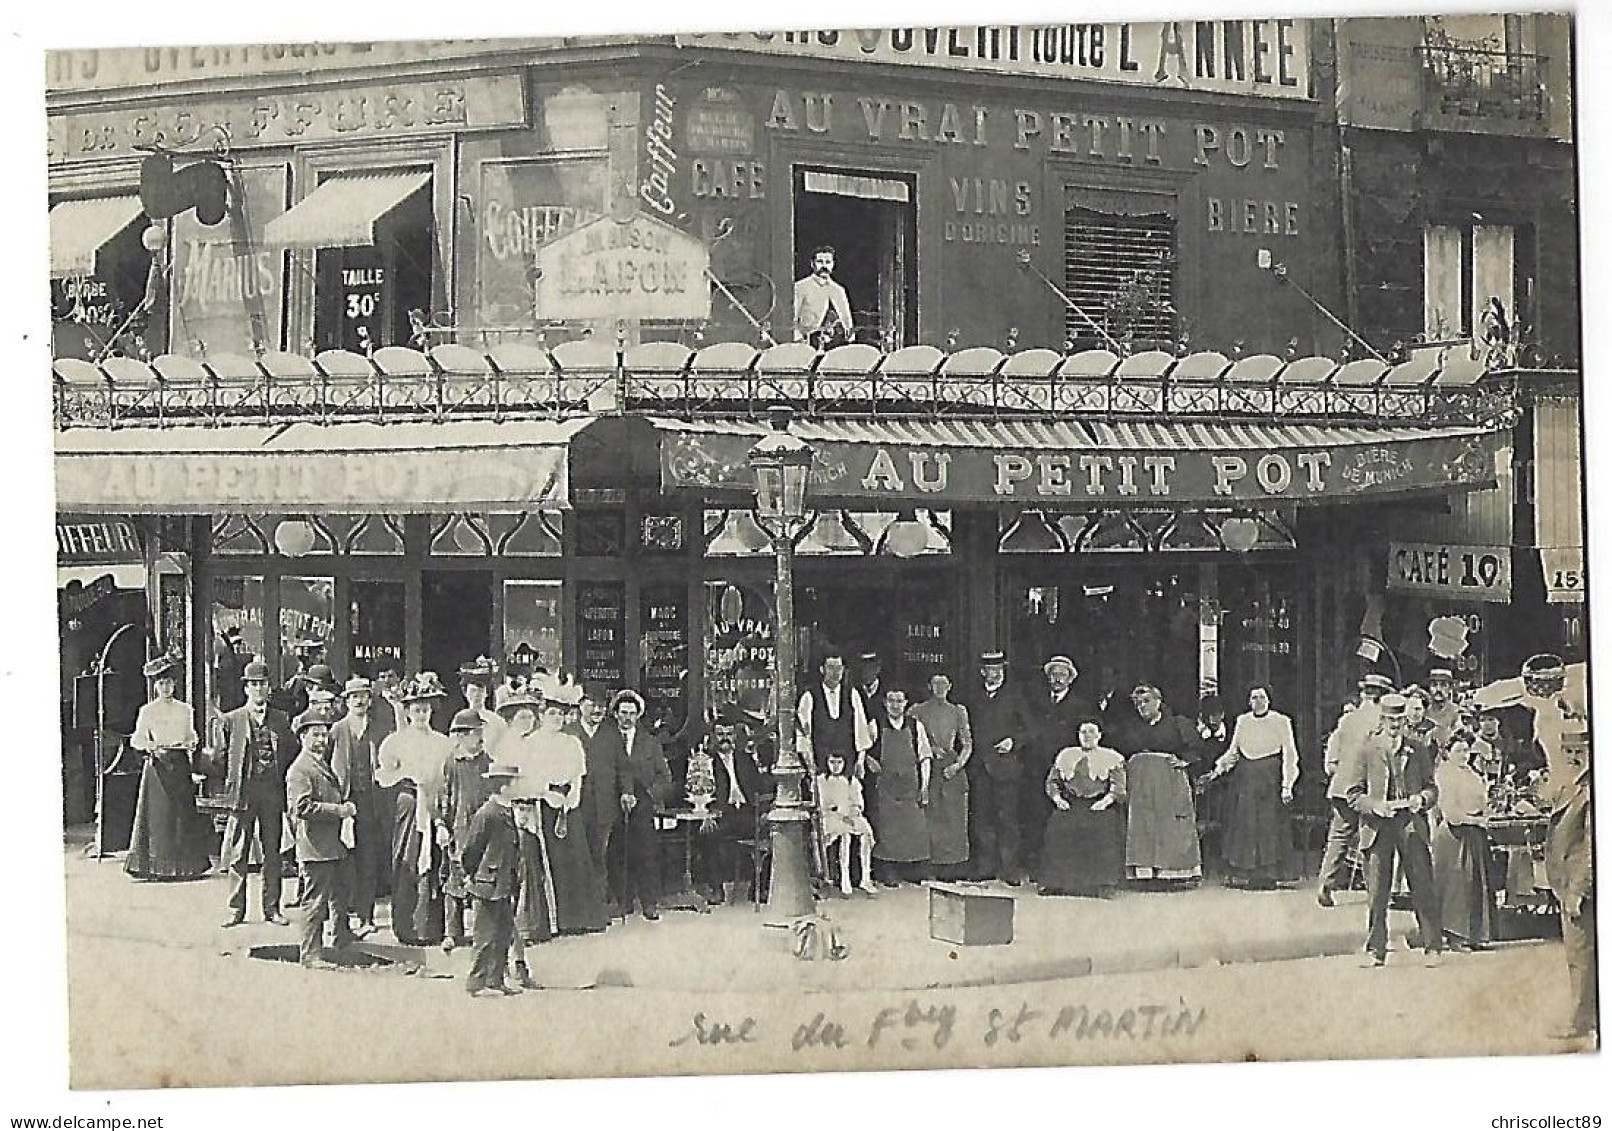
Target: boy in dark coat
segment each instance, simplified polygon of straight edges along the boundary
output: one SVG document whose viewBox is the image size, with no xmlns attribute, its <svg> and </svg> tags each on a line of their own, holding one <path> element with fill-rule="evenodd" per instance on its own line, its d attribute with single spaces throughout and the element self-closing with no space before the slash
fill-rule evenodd
<svg viewBox="0 0 1612 1131">
<path fill-rule="evenodd" d="M 512 785 L 519 773 L 518 767 L 494 764 L 487 769 L 484 777 L 498 787 L 473 816 L 460 855 L 467 890 L 473 901 L 473 959 L 465 987 L 471 996 L 510 995 L 521 993 L 521 989 L 506 982 L 510 948 L 514 938 L 515 912 L 520 873 L 520 840 L 513 810 Z"/>
</svg>

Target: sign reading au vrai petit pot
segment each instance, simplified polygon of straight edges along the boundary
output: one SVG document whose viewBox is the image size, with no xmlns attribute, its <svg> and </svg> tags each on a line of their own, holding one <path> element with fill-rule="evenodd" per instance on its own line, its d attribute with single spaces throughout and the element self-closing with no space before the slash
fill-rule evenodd
<svg viewBox="0 0 1612 1131">
<path fill-rule="evenodd" d="M 642 319 L 704 319 L 710 317 L 710 288 L 707 280 L 708 250 L 701 240 L 641 212 L 622 220 L 607 215 L 563 234 L 538 249 L 537 317 L 542 321 Z"/>
</svg>

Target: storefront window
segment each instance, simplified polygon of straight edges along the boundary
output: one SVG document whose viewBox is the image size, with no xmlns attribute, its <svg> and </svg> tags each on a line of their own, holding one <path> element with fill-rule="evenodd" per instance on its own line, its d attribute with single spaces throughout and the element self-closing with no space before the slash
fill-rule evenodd
<svg viewBox="0 0 1612 1131">
<path fill-rule="evenodd" d="M 428 321 L 432 305 L 433 281 L 436 268 L 430 179 L 426 177 L 398 203 L 384 211 L 373 223 L 375 238 L 373 245 L 325 247 L 315 253 L 315 292 L 314 337 L 316 350 L 341 349 L 366 354 L 385 346 L 415 344 L 411 312 Z M 369 180 L 397 179 L 403 174 L 368 175 Z"/>
<path fill-rule="evenodd" d="M 216 713 L 226 712 L 244 704 L 245 698 L 241 682 L 243 669 L 253 658 L 264 654 L 264 580 L 260 577 L 216 577 L 213 582 L 210 652 L 210 705 Z"/>
<path fill-rule="evenodd" d="M 885 685 L 905 687 L 916 701 L 924 698 L 927 679 L 938 671 L 957 677 L 957 647 L 953 576 L 949 570 L 913 570 L 880 582 L 859 581 L 839 570 L 808 573 L 797 586 L 795 604 L 800 636 L 800 662 L 803 672 L 813 673 L 824 650 L 834 647 L 850 659 L 871 650 L 881 658 Z"/>
<path fill-rule="evenodd" d="M 705 582 L 705 638 L 703 644 L 704 689 L 708 713 L 749 698 L 768 703 L 774 686 L 775 647 L 772 590 L 766 585 L 718 580 Z"/>
<path fill-rule="evenodd" d="M 280 581 L 280 670 L 277 684 L 282 685 L 312 664 L 328 662 L 328 650 L 332 635 L 334 618 L 334 580 L 329 577 L 282 577 Z"/>
<path fill-rule="evenodd" d="M 638 685 L 645 698 L 647 726 L 669 736 L 680 731 L 687 717 L 690 670 L 687 588 L 682 582 L 643 585 L 640 594 L 640 679 Z"/>
<path fill-rule="evenodd" d="M 159 274 L 153 274 L 153 254 L 144 246 L 143 235 L 148 225 L 135 199 L 127 208 L 118 203 L 131 198 L 56 201 L 51 213 L 53 257 L 51 287 L 53 357 L 95 360 L 113 354 L 145 359 L 167 351 L 168 298 Z M 141 307 L 149 289 L 153 302 L 149 307 Z M 67 260 L 70 245 L 78 250 Z"/>
<path fill-rule="evenodd" d="M 504 646 L 507 654 L 513 655 L 523 648 L 531 655 L 533 663 L 554 672 L 561 666 L 562 582 L 547 580 L 508 580 L 503 587 L 504 621 Z"/>
<path fill-rule="evenodd" d="M 350 585 L 349 618 L 349 636 L 352 658 L 352 674 L 373 678 L 382 664 L 389 664 L 401 671 L 404 663 L 405 628 L 405 585 L 400 581 L 355 579 Z"/>
<path fill-rule="evenodd" d="M 1230 715 L 1245 709 L 1247 693 L 1257 685 L 1269 689 L 1273 707 L 1293 715 L 1298 707 L 1297 623 L 1298 597 L 1290 568 L 1229 565 L 1219 569 L 1221 656 L 1220 689 Z"/>
</svg>

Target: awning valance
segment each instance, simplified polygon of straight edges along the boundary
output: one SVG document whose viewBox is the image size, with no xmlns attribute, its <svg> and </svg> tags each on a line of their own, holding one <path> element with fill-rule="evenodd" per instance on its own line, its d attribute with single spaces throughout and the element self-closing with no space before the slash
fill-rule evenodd
<svg viewBox="0 0 1612 1131">
<path fill-rule="evenodd" d="M 61 201 L 50 209 L 49 230 L 52 279 L 95 274 L 97 266 L 97 255 L 104 246 L 124 231 L 142 214 L 143 208 L 137 195 Z"/>
<path fill-rule="evenodd" d="M 798 421 L 790 430 L 813 446 L 817 455 L 810 492 L 820 499 L 880 499 L 912 505 L 991 503 L 1070 507 L 1092 504 L 1146 506 L 1336 502 L 1377 495 L 1469 489 L 1492 484 L 1506 433 L 1462 428 L 1382 428 L 1300 424 L 1042 422 L 1042 421 L 889 420 Z M 662 418 L 662 477 L 665 487 L 739 491 L 754 490 L 746 453 L 766 429 L 750 422 L 684 422 Z"/>
<path fill-rule="evenodd" d="M 911 198 L 908 182 L 896 179 L 844 173 L 806 170 L 803 177 L 803 188 L 810 193 L 844 196 L 862 199 L 887 200 L 905 203 Z"/>
<path fill-rule="evenodd" d="M 214 513 L 224 511 L 456 512 L 554 509 L 568 503 L 568 449 L 571 441 L 594 417 L 561 421 L 299 424 L 278 427 L 73 429 L 56 434 L 56 499 L 59 508 L 104 513 Z"/>
<path fill-rule="evenodd" d="M 263 242 L 268 246 L 301 249 L 371 246 L 375 243 L 376 225 L 390 212 L 430 183 L 431 175 L 426 172 L 340 176 L 324 181 L 309 195 L 285 213 L 269 221 L 264 230 Z"/>
</svg>

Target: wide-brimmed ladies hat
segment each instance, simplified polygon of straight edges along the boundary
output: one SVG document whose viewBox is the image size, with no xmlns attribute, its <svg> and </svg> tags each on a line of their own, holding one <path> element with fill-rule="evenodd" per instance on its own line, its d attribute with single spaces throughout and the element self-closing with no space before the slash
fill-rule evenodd
<svg viewBox="0 0 1612 1131">
<path fill-rule="evenodd" d="M 568 677 L 562 678 L 552 674 L 545 674 L 535 678 L 532 682 L 537 692 L 546 704 L 552 704 L 567 708 L 573 708 L 579 706 L 583 698 L 583 688 Z"/>
<path fill-rule="evenodd" d="M 446 698 L 447 693 L 436 673 L 429 671 L 422 671 L 403 687 L 399 700 L 405 705 L 412 702 L 429 701 Z"/>
<path fill-rule="evenodd" d="M 516 689 L 501 689 L 497 698 L 496 709 L 499 714 L 506 719 L 511 718 L 519 709 L 526 708 L 536 711 L 540 710 L 543 701 L 524 688 Z"/>
<path fill-rule="evenodd" d="M 142 670 L 144 677 L 150 680 L 168 677 L 172 679 L 182 667 L 181 660 L 171 655 L 163 655 L 152 659 L 145 664 Z"/>
</svg>

